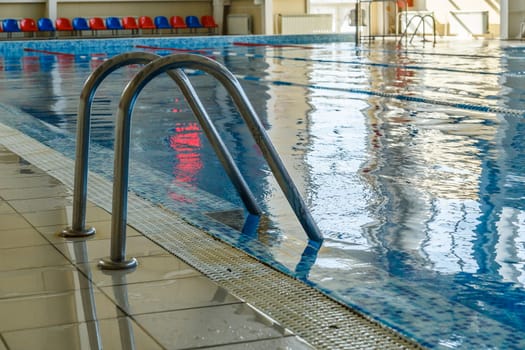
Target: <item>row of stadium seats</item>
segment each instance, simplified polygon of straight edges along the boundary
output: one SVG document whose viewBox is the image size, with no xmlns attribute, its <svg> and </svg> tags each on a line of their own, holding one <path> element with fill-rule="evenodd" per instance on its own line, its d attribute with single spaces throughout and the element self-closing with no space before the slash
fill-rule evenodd
<svg viewBox="0 0 525 350">
<path fill-rule="evenodd" d="M 149 30 L 153 33 L 159 34 L 161 30 L 168 30 L 172 33 L 180 34 L 180 31 L 185 30 L 189 33 L 197 33 L 198 29 L 202 28 L 206 29 L 209 34 L 216 33 L 218 26 L 212 16 L 202 16 L 200 20 L 197 16 L 188 16 L 184 19 L 180 16 L 171 16 L 169 19 L 164 16 L 157 16 L 153 18 L 146 16 L 134 17 L 128 16 L 123 18 L 115 17 L 93 17 L 88 19 L 83 17 L 76 17 L 71 20 L 63 17 L 56 19 L 55 24 L 50 18 L 41 18 L 36 21 L 33 18 L 15 19 L 8 18 L 1 21 L 0 32 L 6 33 L 7 38 L 12 38 L 13 33 L 21 32 L 34 34 L 40 32 L 47 32 L 51 33 L 60 32 L 69 32 L 73 35 L 81 36 L 84 31 L 91 31 L 92 35 L 96 35 L 100 31 L 111 31 L 111 35 L 118 35 L 119 31 L 128 30 L 133 35 L 139 34 L 143 30 Z"/>
</svg>

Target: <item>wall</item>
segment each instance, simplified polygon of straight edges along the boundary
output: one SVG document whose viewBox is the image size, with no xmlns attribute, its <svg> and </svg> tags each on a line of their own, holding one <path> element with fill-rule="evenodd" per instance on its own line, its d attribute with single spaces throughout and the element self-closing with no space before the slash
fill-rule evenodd
<svg viewBox="0 0 525 350">
<path fill-rule="evenodd" d="M 46 13 L 46 6 L 45 1 L 0 1 L 0 13 L 1 18 L 25 18 L 23 17 L 33 18 L 38 19 L 36 18 L 44 17 Z"/>
<path fill-rule="evenodd" d="M 283 14 L 303 14 L 307 13 L 306 0 L 273 0 L 273 5 L 274 15 Z"/>
<path fill-rule="evenodd" d="M 228 14 L 249 14 L 252 18 L 252 28 L 253 34 L 263 34 L 263 23 L 262 6 L 254 4 L 254 0 L 231 0 L 231 5 L 226 7 L 225 13 L 226 19 Z M 228 33 L 227 23 L 225 33 Z"/>
<path fill-rule="evenodd" d="M 307 14 L 307 0 L 273 0 L 273 27 L 274 33 L 280 33 L 279 26 L 279 20 L 278 18 L 279 14 Z"/>
<path fill-rule="evenodd" d="M 145 0 L 141 1 L 136 1 L 132 0 L 126 1 L 91 1 L 93 2 L 67 0 L 69 1 L 58 1 L 57 12 L 58 16 L 70 18 L 81 16 L 84 17 L 92 17 L 97 16 L 101 17 L 114 16 L 122 17 L 123 16 L 138 16 L 143 15 L 152 16 L 163 15 L 169 18 L 171 15 L 179 15 L 184 17 L 188 15 L 195 15 L 199 16 L 212 14 L 212 1 L 149 1 Z"/>
<path fill-rule="evenodd" d="M 501 37 L 503 39 L 514 39 L 523 38 L 525 35 L 525 33 L 520 33 L 521 27 L 521 23 L 525 23 L 525 1 L 507 0 L 501 0 L 502 7 L 502 15 L 508 20 L 502 20 Z"/>
<path fill-rule="evenodd" d="M 269 5 L 270 0 L 231 0 L 231 5 L 226 7 L 225 16 L 229 14 L 248 14 L 252 16 L 253 28 L 253 34 L 265 34 L 269 32 L 265 30 L 264 19 L 264 7 L 262 4 L 266 3 L 265 7 Z M 273 33 L 278 33 L 278 20 L 277 18 L 279 14 L 307 14 L 307 0 L 273 0 L 271 5 L 272 7 L 272 20 L 266 25 L 272 25 L 273 20 Z"/>
<path fill-rule="evenodd" d="M 489 11 L 489 33 L 486 37 L 498 37 L 500 30 L 500 0 L 441 0 L 439 1 L 426 1 L 426 10 L 433 11 L 438 25 L 438 30 L 441 35 L 445 34 L 446 35 L 450 34 L 449 31 L 449 22 L 451 19 L 450 11 Z"/>
<path fill-rule="evenodd" d="M 156 0 L 152 1 L 144 0 L 61 0 L 55 1 L 51 0 L 47 1 L 43 0 L 0 0 L 0 17 L 5 18 L 9 17 L 18 18 L 28 17 L 36 19 L 42 17 L 65 17 L 69 18 L 78 17 L 95 17 L 93 16 L 105 17 L 113 15 L 121 17 L 129 15 L 134 16 L 146 15 L 150 16 L 163 15 L 168 17 L 172 15 L 180 15 L 184 17 L 188 15 L 211 15 L 213 11 L 212 4 L 212 0 L 195 0 L 191 1 L 183 0 Z"/>
</svg>

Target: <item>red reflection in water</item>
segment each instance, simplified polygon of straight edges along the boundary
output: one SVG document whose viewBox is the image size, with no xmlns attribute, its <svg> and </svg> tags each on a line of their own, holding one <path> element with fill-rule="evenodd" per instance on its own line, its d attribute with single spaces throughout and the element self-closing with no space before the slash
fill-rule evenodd
<svg viewBox="0 0 525 350">
<path fill-rule="evenodd" d="M 404 68 L 399 68 L 399 67 L 395 69 L 396 79 L 393 83 L 394 86 L 403 88 L 408 86 L 412 83 L 414 75 L 414 71 Z"/>
<path fill-rule="evenodd" d="M 40 70 L 40 64 L 39 57 L 37 56 L 23 56 L 22 58 L 22 62 L 23 72 L 26 73 L 32 73 L 39 72 Z"/>
<path fill-rule="evenodd" d="M 201 156 L 199 152 L 202 144 L 201 139 L 201 129 L 198 123 L 194 122 L 190 122 L 188 123 L 177 123 L 175 129 L 175 134 L 170 137 L 170 147 L 175 150 L 176 163 L 173 172 L 176 181 L 192 184 L 194 182 L 196 175 L 203 167 Z M 171 193 L 170 197 L 179 202 L 190 202 L 193 201 L 179 194 Z"/>
<path fill-rule="evenodd" d="M 104 63 L 107 58 L 107 55 L 105 54 L 94 54 L 90 55 L 90 66 L 92 70 L 94 70 L 99 66 Z"/>
<path fill-rule="evenodd" d="M 74 55 L 68 54 L 58 54 L 56 55 L 58 67 L 58 71 L 62 73 L 71 72 L 75 71 L 75 59 Z"/>
</svg>

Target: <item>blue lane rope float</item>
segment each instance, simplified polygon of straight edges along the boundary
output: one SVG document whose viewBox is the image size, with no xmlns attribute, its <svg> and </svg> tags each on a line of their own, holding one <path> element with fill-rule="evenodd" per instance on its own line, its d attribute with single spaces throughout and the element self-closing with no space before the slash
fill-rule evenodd
<svg viewBox="0 0 525 350">
<path fill-rule="evenodd" d="M 440 100 L 408 95 L 353 88 L 342 88 L 312 84 L 307 84 L 276 80 L 266 80 L 260 77 L 247 75 L 235 75 L 237 79 L 254 82 L 274 85 L 279 86 L 291 86 L 314 89 L 337 91 L 364 95 L 375 96 L 413 102 L 445 106 L 460 109 L 482 112 L 525 117 L 525 110 L 505 108 L 506 107 L 488 106 L 466 103 L 451 102 Z M 260 54 L 245 53 L 241 54 L 229 52 L 227 56 L 239 56 L 259 58 L 295 59 L 299 61 L 317 61 L 323 63 L 345 63 L 345 61 L 323 60 L 315 60 L 300 58 L 290 58 L 282 56 L 267 56 Z M 507 74 L 510 76 L 525 77 L 524 73 L 519 72 Z M 375 65 L 382 65 L 386 67 L 400 67 L 407 68 L 410 66 L 405 66 L 380 64 Z M 165 50 L 168 48 L 147 47 L 154 50 Z M 219 56 L 224 54 L 218 51 L 213 51 L 212 54 Z M 502 75 L 502 73 L 488 73 L 492 75 Z M 45 53 L 58 54 L 54 52 L 46 52 L 42 51 L 41 53 Z M 193 75 L 201 74 L 194 71 Z M 465 73 L 472 73 L 467 71 L 462 71 Z M 62 55 L 68 53 L 58 53 Z M 421 67 L 419 69 L 429 69 Z"/>
<path fill-rule="evenodd" d="M 346 61 L 322 59 L 317 59 L 297 57 L 290 57 L 278 55 L 274 56 L 270 55 L 243 53 L 229 52 L 225 56 L 234 57 L 236 56 L 241 57 L 266 58 L 285 60 L 320 63 L 332 63 L 352 65 L 370 66 L 384 68 L 397 68 L 417 70 L 428 70 L 448 72 L 467 74 L 475 74 L 484 75 L 501 76 L 506 73 L 501 72 L 486 72 L 480 71 L 464 70 L 449 68 L 428 67 L 413 65 L 404 65 L 385 63 L 368 62 L 356 61 L 357 60 Z M 225 54 L 218 51 L 213 51 L 214 55 L 223 55 Z"/>
<path fill-rule="evenodd" d="M 525 117 L 525 110 L 513 109 L 503 107 L 479 105 L 467 103 L 450 102 L 446 101 L 421 97 L 417 96 L 383 92 L 364 89 L 350 88 L 342 88 L 312 84 L 295 83 L 286 81 L 274 80 L 266 80 L 260 77 L 245 75 L 236 75 L 237 79 L 281 86 L 292 86 L 305 88 L 326 90 L 335 91 L 381 97 L 413 102 L 422 103 L 445 106 L 461 109 L 482 112 Z"/>
<path fill-rule="evenodd" d="M 304 62 L 325 63 L 330 63 L 367 66 L 386 68 L 395 68 L 417 70 L 426 70 L 439 71 L 451 73 L 471 74 L 495 76 L 524 76 L 524 74 L 517 73 L 495 72 L 491 72 L 467 70 L 449 68 L 429 67 L 414 65 L 404 65 L 385 63 L 369 62 L 365 62 L 354 60 L 348 61 L 321 59 L 317 59 L 297 57 L 290 57 L 279 55 L 269 55 L 253 53 L 244 53 L 213 50 L 214 49 L 201 49 L 192 51 L 202 53 L 206 52 L 210 55 L 219 56 L 235 57 L 266 58 L 285 60 L 291 60 Z M 182 49 L 176 49 L 167 47 L 143 46 L 135 46 L 138 48 L 145 48 L 156 51 L 182 51 Z"/>
</svg>

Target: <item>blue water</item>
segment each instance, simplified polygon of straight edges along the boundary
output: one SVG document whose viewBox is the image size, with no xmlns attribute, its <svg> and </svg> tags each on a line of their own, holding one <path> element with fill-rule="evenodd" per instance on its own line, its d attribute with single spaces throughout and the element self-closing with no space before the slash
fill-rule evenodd
<svg viewBox="0 0 525 350">
<path fill-rule="evenodd" d="M 166 76 L 153 80 L 141 93 L 133 113 L 131 190 L 181 213 L 189 220 L 266 261 L 413 338 L 428 347 L 442 349 L 525 349 L 525 195 L 524 186 L 525 48 L 497 42 L 443 42 L 434 47 L 417 45 L 401 50 L 388 43 L 376 43 L 356 49 L 352 43 L 310 44 L 310 48 L 226 46 L 216 48 L 211 40 L 198 51 L 225 64 L 238 77 L 326 238 L 321 246 L 307 245 L 306 238 L 226 93 L 213 79 L 197 72 L 188 72 L 210 113 L 265 212 L 257 237 L 245 236 L 210 219 L 214 212 L 234 210 L 243 206 L 180 93 Z M 94 67 L 123 49 L 92 47 L 59 52 L 27 52 L 22 55 L 4 54 L 0 62 L 0 103 L 16 106 L 31 115 L 28 120 L 0 120 L 19 129 L 73 157 L 77 102 L 82 84 Z M 141 67 L 131 66 L 117 71 L 99 87 L 93 108 L 93 170 L 111 177 L 114 117 L 122 88 Z M 152 50 L 160 54 L 172 53 L 169 49 Z"/>
</svg>

